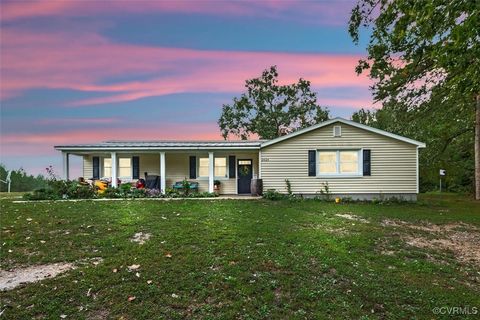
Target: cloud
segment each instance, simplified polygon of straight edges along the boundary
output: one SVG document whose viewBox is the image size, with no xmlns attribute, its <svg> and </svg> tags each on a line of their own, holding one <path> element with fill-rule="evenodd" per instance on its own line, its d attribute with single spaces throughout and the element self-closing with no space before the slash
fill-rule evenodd
<svg viewBox="0 0 480 320">
<path fill-rule="evenodd" d="M 189 1 L 180 0 L 164 1 L 139 0 L 135 1 L 88 1 L 72 0 L 66 1 L 35 0 L 31 1 L 20 1 L 2 2 L 1 17 L 3 21 L 11 21 L 31 18 L 46 17 L 82 17 L 98 15 L 144 14 L 159 13 L 171 13 L 195 15 L 204 15 L 236 17 L 253 17 L 295 21 L 299 23 L 306 23 L 328 25 L 344 25 L 355 1 L 340 1 L 330 2 L 304 1 L 299 6 L 298 1 L 280 0 L 258 1 L 249 0 L 239 1 L 221 1 L 217 0 Z"/>
<path fill-rule="evenodd" d="M 293 82 L 302 77 L 311 81 L 313 88 L 353 87 L 367 87 L 371 82 L 365 75 L 357 76 L 353 70 L 361 56 L 312 53 L 300 53 L 200 50 L 136 45 L 115 43 L 95 33 L 82 33 L 74 37 L 67 33 L 43 33 L 10 27 L 2 28 L 3 45 L 0 54 L 3 62 L 1 66 L 1 98 L 5 100 L 31 89 L 68 89 L 95 93 L 96 97 L 70 102 L 70 106 L 80 106 L 131 101 L 148 97 L 189 92 L 239 92 L 243 90 L 244 80 L 259 75 L 262 70 L 272 65 L 278 65 L 282 82 Z M 111 81 L 116 78 L 141 80 Z"/>
</svg>

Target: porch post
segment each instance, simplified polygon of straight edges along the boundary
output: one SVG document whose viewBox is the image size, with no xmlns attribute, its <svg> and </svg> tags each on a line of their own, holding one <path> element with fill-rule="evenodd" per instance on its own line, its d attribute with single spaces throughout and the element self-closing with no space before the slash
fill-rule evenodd
<svg viewBox="0 0 480 320">
<path fill-rule="evenodd" d="M 62 152 L 63 158 L 63 179 L 65 180 L 69 180 L 69 153 L 66 152 Z"/>
<path fill-rule="evenodd" d="M 112 180 L 111 185 L 116 188 L 118 186 L 117 183 L 117 156 L 116 152 L 112 152 L 111 155 L 111 178 Z"/>
<path fill-rule="evenodd" d="M 259 150 L 258 157 L 258 169 L 259 167 L 258 178 L 261 179 L 262 179 L 262 154 L 261 150 Z"/>
<path fill-rule="evenodd" d="M 209 152 L 209 191 L 211 193 L 215 192 L 214 191 L 214 154 L 213 152 Z"/>
<path fill-rule="evenodd" d="M 166 173 L 165 156 L 165 152 L 160 152 L 160 185 L 161 193 L 164 194 L 166 193 Z"/>
</svg>

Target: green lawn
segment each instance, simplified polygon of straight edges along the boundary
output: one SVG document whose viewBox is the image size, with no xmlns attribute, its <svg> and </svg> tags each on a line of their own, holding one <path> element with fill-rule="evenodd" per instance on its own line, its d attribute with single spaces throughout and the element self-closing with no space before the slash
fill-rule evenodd
<svg viewBox="0 0 480 320">
<path fill-rule="evenodd" d="M 201 319 L 271 319 L 354 318 L 371 319 L 440 318 L 451 319 L 451 314 L 436 315 L 431 311 L 436 307 L 459 307 L 480 308 L 480 261 L 470 259 L 480 245 L 480 204 L 468 198 L 454 195 L 423 195 L 417 204 L 339 204 L 311 201 L 300 202 L 255 200 L 251 201 L 229 200 L 134 201 L 13 203 L 11 199 L 1 199 L 1 261 L 3 270 L 57 262 L 74 262 L 77 268 L 50 279 L 20 286 L 12 290 L 0 292 L 2 310 L 5 319 L 59 319 L 62 314 L 68 319 L 183 319 L 187 317 Z M 129 241 L 137 231 L 152 235 L 143 245 Z M 442 246 L 449 241 L 455 244 L 452 250 Z M 130 272 L 126 266 L 141 265 L 138 269 Z M 420 246 L 411 245 L 411 240 L 419 240 Z"/>
</svg>

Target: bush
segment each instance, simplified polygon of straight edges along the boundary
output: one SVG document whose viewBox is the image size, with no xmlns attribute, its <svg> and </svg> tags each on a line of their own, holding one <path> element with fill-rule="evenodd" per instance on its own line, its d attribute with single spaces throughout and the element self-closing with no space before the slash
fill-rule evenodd
<svg viewBox="0 0 480 320">
<path fill-rule="evenodd" d="M 275 201 L 278 200 L 282 200 L 287 198 L 286 196 L 280 193 L 274 189 L 267 189 L 263 194 L 263 198 L 266 199 Z"/>
<path fill-rule="evenodd" d="M 42 188 L 36 190 L 31 193 L 27 193 L 23 195 L 23 199 L 28 200 L 57 200 L 62 198 L 52 190 L 50 189 Z"/>
<path fill-rule="evenodd" d="M 121 193 L 120 189 L 111 187 L 107 187 L 101 195 L 102 197 L 107 198 L 120 198 L 122 197 L 122 193 Z"/>
</svg>

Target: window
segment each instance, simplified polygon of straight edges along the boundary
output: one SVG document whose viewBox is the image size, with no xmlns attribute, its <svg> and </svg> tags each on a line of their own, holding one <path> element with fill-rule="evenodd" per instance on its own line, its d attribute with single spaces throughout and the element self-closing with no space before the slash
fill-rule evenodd
<svg viewBox="0 0 480 320">
<path fill-rule="evenodd" d="M 217 177 L 227 177 L 227 160 L 225 157 L 221 157 L 219 158 L 215 158 L 214 165 L 214 176 Z"/>
<path fill-rule="evenodd" d="M 223 178 L 228 177 L 227 170 L 227 158 L 225 157 L 215 157 L 214 160 L 214 176 L 219 178 Z M 201 177 L 208 177 L 209 175 L 209 159 L 210 158 L 207 157 L 203 158 L 199 158 L 198 169 L 198 176 Z"/>
<path fill-rule="evenodd" d="M 352 174 L 358 173 L 359 163 L 359 155 L 358 151 L 340 151 L 340 173 L 348 173 Z"/>
<path fill-rule="evenodd" d="M 334 126 L 333 129 L 333 136 L 336 137 L 341 137 L 341 126 Z"/>
<path fill-rule="evenodd" d="M 119 158 L 118 161 L 118 176 L 121 177 L 131 177 L 132 175 L 132 159 L 130 158 Z M 104 158 L 103 161 L 103 177 L 111 177 L 112 175 L 112 159 L 110 158 Z"/>
<path fill-rule="evenodd" d="M 318 169 L 319 175 L 357 175 L 361 174 L 360 163 L 360 150 L 338 150 L 332 151 L 328 151 L 318 151 L 319 171 Z"/>
<path fill-rule="evenodd" d="M 111 172 L 112 163 L 111 158 L 104 158 L 103 161 L 103 177 L 111 177 L 111 176 L 112 170 Z"/>
<path fill-rule="evenodd" d="M 199 168 L 198 173 L 199 171 L 199 177 L 208 177 L 209 175 L 209 158 L 199 158 Z"/>
<path fill-rule="evenodd" d="M 131 158 L 119 158 L 119 177 L 131 177 L 132 173 L 131 160 Z"/>
<path fill-rule="evenodd" d="M 333 174 L 337 173 L 337 152 L 335 151 L 329 152 L 331 151 L 323 151 L 319 152 L 319 173 L 322 174 Z"/>
</svg>

